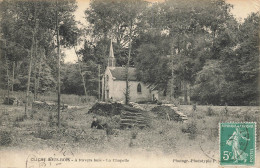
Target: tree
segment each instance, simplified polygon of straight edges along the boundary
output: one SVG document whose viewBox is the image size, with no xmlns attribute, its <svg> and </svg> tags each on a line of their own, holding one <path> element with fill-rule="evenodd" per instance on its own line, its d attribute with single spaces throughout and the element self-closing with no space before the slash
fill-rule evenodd
<svg viewBox="0 0 260 168">
<path fill-rule="evenodd" d="M 219 61 L 214 60 L 210 60 L 205 63 L 205 64 L 202 70 L 197 73 L 196 77 L 196 81 L 193 87 L 193 94 L 192 92 L 193 99 L 199 103 L 207 104 L 220 105 L 220 104 L 224 105 L 223 99 L 222 94 L 223 96 L 223 88 L 226 84 L 225 75 L 223 70 L 221 67 L 221 62 Z"/>
<path fill-rule="evenodd" d="M 189 88 L 196 82 L 196 74 L 203 69 L 204 65 L 208 59 L 219 59 L 221 48 L 225 45 L 222 42 L 220 48 L 219 44 L 221 37 L 225 36 L 224 32 L 236 30 L 237 29 L 229 29 L 231 25 L 235 27 L 237 25 L 233 17 L 229 12 L 231 6 L 222 1 L 199 1 L 191 0 L 187 1 L 169 0 L 163 3 L 157 4 L 152 4 L 145 13 L 142 19 L 139 29 L 142 29 L 141 33 L 145 35 L 139 37 L 155 35 L 162 36 L 167 39 L 169 44 L 165 52 L 161 52 L 160 55 L 165 54 L 158 59 L 165 60 L 166 55 L 170 55 L 171 59 L 167 61 L 173 61 L 173 65 L 169 64 L 165 68 L 173 69 L 174 73 L 163 73 L 164 71 L 161 67 L 157 70 L 161 72 L 156 74 L 166 74 L 160 76 L 164 77 L 162 81 L 165 81 L 169 85 L 170 84 L 169 79 L 174 79 L 175 83 L 171 82 L 172 87 L 176 88 L 186 88 L 182 90 L 185 102 L 188 103 Z M 149 44 L 148 40 L 137 40 L 139 48 L 137 54 L 137 63 L 142 59 L 145 52 L 148 53 L 142 44 Z M 141 63 L 138 67 L 139 70 L 141 66 L 143 70 L 151 74 L 155 71 L 159 65 L 151 67 L 146 64 Z M 229 46 L 234 46 L 236 43 L 229 43 Z M 161 85 L 161 89 L 168 87 Z M 155 81 L 150 84 L 157 84 Z M 183 85 L 180 87 L 178 83 Z"/>
<path fill-rule="evenodd" d="M 32 62 L 33 58 L 35 58 L 38 53 L 37 52 L 41 49 L 45 49 L 45 54 L 47 58 L 50 62 L 51 67 L 53 67 L 51 63 L 55 62 L 56 58 L 50 56 L 56 55 L 52 53 L 56 48 L 54 39 L 53 37 L 58 34 L 60 34 L 55 32 L 60 32 L 61 37 L 61 41 L 60 41 L 63 46 L 68 47 L 74 44 L 76 40 L 77 36 L 76 32 L 77 28 L 73 13 L 76 9 L 76 4 L 74 0 L 66 0 L 60 1 L 55 4 L 55 2 L 49 1 L 37 1 L 39 0 L 31 1 L 17 1 L 11 0 L 9 1 L 2 1 L 1 4 L 3 4 L 4 8 L 2 15 L 3 16 L 1 21 L 11 20 L 13 21 L 5 22 L 1 27 L 2 33 L 5 39 L 21 46 L 26 50 L 30 50 L 28 71 L 27 94 L 26 93 L 27 100 L 30 87 L 30 81 Z M 28 101 L 27 102 L 26 100 L 25 111 L 26 114 Z M 39 49 L 36 50 L 36 45 Z M 59 37 L 57 41 L 59 42 Z M 22 58 L 23 62 L 25 60 Z"/>
<path fill-rule="evenodd" d="M 61 92 L 67 94 L 71 94 L 84 95 L 84 90 L 81 79 L 81 76 L 78 70 L 78 65 L 76 64 L 63 64 L 61 68 Z"/>
<path fill-rule="evenodd" d="M 221 52 L 222 68 L 226 75 L 226 80 L 228 81 L 228 85 L 225 87 L 224 98 L 225 96 L 225 101 L 232 105 L 258 105 L 258 83 L 259 63 L 258 65 L 259 57 L 259 14 L 253 13 L 245 19 L 245 22 L 240 25 L 238 30 L 235 35 L 236 37 L 236 44 L 232 47 L 227 47 Z M 235 39 L 230 37 L 229 39 Z M 226 43 L 223 44 L 227 45 Z"/>
<path fill-rule="evenodd" d="M 83 75 L 84 73 L 84 79 L 87 84 L 86 86 L 86 90 L 88 94 L 94 96 L 98 96 L 98 83 L 100 79 L 99 80 L 98 73 L 98 65 L 102 66 L 101 67 L 101 71 L 104 72 L 107 64 L 106 59 L 108 54 L 109 48 L 108 43 L 109 45 L 109 41 L 103 40 L 99 40 L 96 45 L 90 41 L 85 41 L 84 46 L 84 48 L 80 49 L 78 53 L 79 56 L 81 56 L 79 63 L 81 64 L 81 70 Z"/>
<path fill-rule="evenodd" d="M 240 85 L 243 95 L 243 103 L 240 104 L 245 104 L 258 105 L 259 103 L 258 99 L 259 95 L 259 84 L 258 82 L 259 66 L 259 20 L 260 18 L 259 13 L 254 13 L 250 15 L 250 16 L 246 18 L 245 22 L 241 25 L 239 33 L 241 42 L 240 45 L 236 51 L 236 54 L 240 55 L 241 60 L 239 66 L 239 72 L 241 76 L 240 80 L 242 85 Z"/>
<path fill-rule="evenodd" d="M 92 24 L 93 30 L 93 37 L 107 41 L 108 38 L 112 38 L 116 39 L 118 50 L 116 50 L 115 55 L 118 63 L 124 63 L 120 65 L 126 65 L 126 89 L 125 93 L 126 97 L 126 104 L 128 104 L 130 98 L 129 97 L 128 71 L 128 66 L 129 68 L 131 62 L 132 48 L 132 43 L 133 37 L 137 35 L 136 26 L 139 21 L 140 21 L 139 17 L 142 15 L 142 11 L 146 5 L 145 1 L 140 0 L 136 0 L 124 1 L 120 0 L 112 1 L 93 0 L 90 4 L 90 9 L 86 10 L 85 12 L 87 16 L 87 20 Z M 105 51 L 101 54 L 104 55 Z"/>
<path fill-rule="evenodd" d="M 135 66 L 137 70 L 138 79 L 143 81 L 144 83 L 148 84 L 152 84 L 156 86 L 162 90 L 165 90 L 169 81 L 170 72 L 170 68 L 169 64 L 170 60 L 166 57 L 169 53 L 169 39 L 166 38 L 168 37 L 157 35 L 148 34 L 140 36 L 140 40 L 144 40 L 141 42 L 139 41 L 141 44 L 137 51 L 137 57 L 135 61 Z"/>
</svg>

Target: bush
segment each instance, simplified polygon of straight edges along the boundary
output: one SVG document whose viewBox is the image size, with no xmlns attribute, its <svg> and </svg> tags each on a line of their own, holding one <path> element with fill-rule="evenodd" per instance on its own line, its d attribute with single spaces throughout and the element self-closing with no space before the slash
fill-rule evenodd
<svg viewBox="0 0 260 168">
<path fill-rule="evenodd" d="M 196 113 L 195 116 L 196 114 L 197 119 L 203 119 L 204 117 L 204 115 L 200 113 Z"/>
<path fill-rule="evenodd" d="M 187 131 L 191 134 L 196 134 L 197 132 L 197 127 L 195 122 L 191 122 L 193 123 L 189 123 L 187 127 Z"/>
<path fill-rule="evenodd" d="M 20 122 L 15 121 L 13 124 L 13 127 L 17 127 L 20 128 L 22 126 L 18 123 Z"/>
<path fill-rule="evenodd" d="M 45 129 L 47 130 L 42 129 L 42 127 L 39 127 L 37 131 L 34 135 L 36 138 L 40 138 L 45 140 L 50 139 L 52 139 L 53 135 L 53 131 L 49 130 Z"/>
<path fill-rule="evenodd" d="M 214 116 L 215 115 L 214 110 L 210 107 L 208 107 L 207 112 L 207 116 Z"/>
<path fill-rule="evenodd" d="M 7 131 L 1 131 L 0 134 L 0 145 L 2 146 L 6 146 L 12 143 L 12 133 Z"/>
<path fill-rule="evenodd" d="M 197 130 L 197 125 L 194 121 L 192 122 L 187 124 L 186 128 L 182 128 L 182 132 L 185 133 L 189 133 L 189 137 L 190 139 L 194 139 L 196 137 L 198 129 Z"/>
<path fill-rule="evenodd" d="M 44 121 L 43 116 L 41 116 L 37 119 L 40 121 L 43 121 L 43 119 Z"/>
<path fill-rule="evenodd" d="M 49 115 L 48 122 L 50 127 L 57 126 L 57 125 L 52 115 Z"/>
<path fill-rule="evenodd" d="M 62 136 L 66 136 L 66 138 L 72 137 L 73 142 L 79 143 L 77 142 L 85 141 L 88 135 L 86 133 L 83 129 L 70 129 L 68 133 L 64 127 L 63 131 L 64 129 L 64 132 L 60 132 L 58 133 Z"/>
<path fill-rule="evenodd" d="M 68 122 L 66 121 L 61 121 L 61 126 L 65 128 L 69 127 L 68 126 Z"/>
<path fill-rule="evenodd" d="M 131 134 L 131 138 L 133 139 L 137 139 L 136 138 L 138 134 L 138 133 L 135 129 Z"/>
<path fill-rule="evenodd" d="M 224 109 L 224 114 L 227 115 L 228 115 L 228 107 L 226 105 Z"/>
<path fill-rule="evenodd" d="M 106 135 L 108 136 L 109 135 L 113 135 L 114 133 L 113 129 L 111 127 L 107 127 L 109 128 L 106 128 Z"/>
<path fill-rule="evenodd" d="M 25 115 L 21 115 L 23 116 L 17 116 L 15 120 L 15 122 L 22 122 L 28 117 Z"/>
<path fill-rule="evenodd" d="M 252 116 L 247 113 L 244 115 L 244 121 L 248 122 L 252 122 L 256 120 L 255 119 L 254 116 Z"/>
</svg>

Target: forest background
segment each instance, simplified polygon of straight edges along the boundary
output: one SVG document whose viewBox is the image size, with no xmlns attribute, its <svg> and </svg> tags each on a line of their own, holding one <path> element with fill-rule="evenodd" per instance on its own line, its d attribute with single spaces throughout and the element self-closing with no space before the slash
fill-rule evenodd
<svg viewBox="0 0 260 168">
<path fill-rule="evenodd" d="M 98 0 L 93 0 L 85 10 L 85 17 L 87 24 L 81 23 L 75 19 L 75 12 L 77 8 L 77 2 L 65 0 L 58 1 L 58 11 L 56 1 L 28 1 L 2 0 L 0 6 L 0 34 L 1 51 L 0 58 L 0 88 L 5 90 L 26 91 L 28 82 L 28 72 L 30 72 L 30 84 L 29 88 L 35 95 L 56 92 L 57 82 L 57 55 L 56 24 L 58 24 L 62 47 L 61 80 L 61 93 L 67 94 L 85 95 L 82 77 L 84 78 L 87 95 L 98 97 L 99 66 L 101 75 L 106 68 L 110 42 L 112 38 L 114 48 L 114 52 L 117 62 L 117 66 L 126 66 L 129 52 L 131 56 L 130 65 L 137 68 L 139 79 L 145 83 L 155 85 L 163 92 L 170 94 L 169 86 L 174 88 L 173 96 L 177 98 L 185 94 L 186 90 L 182 86 L 189 86 L 191 100 L 200 104 L 227 105 L 258 105 L 259 88 L 258 84 L 259 64 L 259 12 L 250 13 L 243 21 L 237 19 L 232 13 L 232 5 L 222 0 L 191 0 L 187 1 L 169 0 L 158 3 L 153 3 L 140 0 L 110 0 L 106 1 Z M 65 55 L 64 51 L 68 48 L 72 50 L 77 54 L 77 63 L 64 63 Z M 57 23 L 55 18 L 57 10 L 59 19 Z M 31 61 L 31 71 L 29 66 Z"/>
</svg>

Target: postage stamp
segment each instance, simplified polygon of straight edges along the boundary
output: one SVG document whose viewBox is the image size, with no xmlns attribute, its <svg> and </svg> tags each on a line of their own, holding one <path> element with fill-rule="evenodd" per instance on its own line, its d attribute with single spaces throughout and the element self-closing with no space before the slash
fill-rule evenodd
<svg viewBox="0 0 260 168">
<path fill-rule="evenodd" d="M 220 164 L 223 165 L 246 165 L 251 166 L 255 164 L 256 144 L 255 146 L 256 138 L 256 123 L 252 122 L 245 122 L 243 123 L 221 123 L 219 124 L 220 130 L 220 145 L 219 143 L 220 151 Z"/>
</svg>

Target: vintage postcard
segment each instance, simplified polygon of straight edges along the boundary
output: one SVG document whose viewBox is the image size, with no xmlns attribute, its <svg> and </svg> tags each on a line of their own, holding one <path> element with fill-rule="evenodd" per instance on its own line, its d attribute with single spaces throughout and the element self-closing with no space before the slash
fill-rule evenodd
<svg viewBox="0 0 260 168">
<path fill-rule="evenodd" d="M 260 167 L 260 144 L 259 129 L 260 125 L 259 90 L 259 64 L 260 0 L 254 0 L 0 0 L 0 168 L 154 168 L 256 168 Z"/>
</svg>

